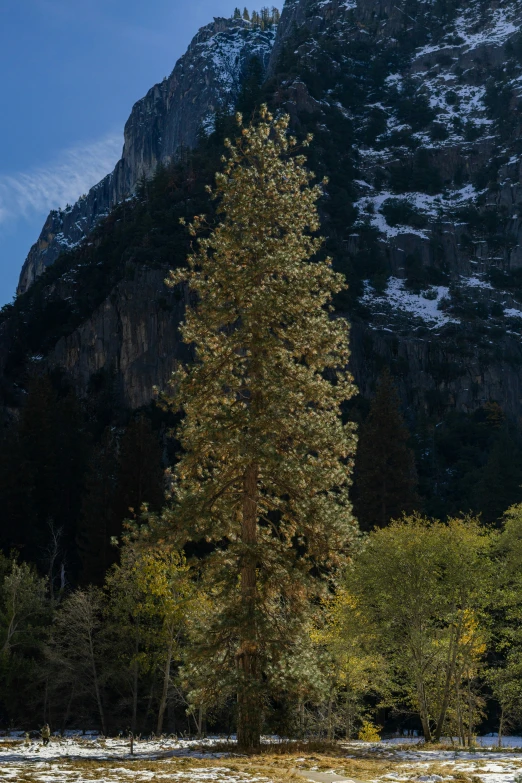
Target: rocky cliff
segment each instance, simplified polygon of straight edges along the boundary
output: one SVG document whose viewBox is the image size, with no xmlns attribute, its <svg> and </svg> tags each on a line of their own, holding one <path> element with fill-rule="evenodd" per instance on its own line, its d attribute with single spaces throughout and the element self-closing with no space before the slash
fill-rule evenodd
<svg viewBox="0 0 522 783">
<path fill-rule="evenodd" d="M 522 325 L 521 265 L 522 259 L 520 210 L 521 204 L 520 85 L 522 81 L 522 8 L 520 2 L 369 2 L 365 0 L 301 0 L 286 3 L 269 66 L 269 76 L 279 81 L 275 98 L 291 113 L 296 124 L 313 125 L 318 137 L 337 132 L 336 149 L 350 161 L 352 177 L 345 190 L 355 209 L 353 217 L 346 212 L 346 225 L 334 227 L 349 259 L 357 301 L 349 309 L 358 324 L 354 331 L 354 370 L 362 393 L 370 395 L 376 372 L 383 363 L 396 366 L 403 399 L 419 411 L 448 407 L 470 411 L 492 399 L 517 416 L 522 402 L 520 337 Z M 281 80 L 281 61 L 292 78 Z"/>
<path fill-rule="evenodd" d="M 125 126 L 122 157 L 113 171 L 70 208 L 50 212 L 39 238 L 30 251 L 22 269 L 17 293 L 24 293 L 39 275 L 65 251 L 74 248 L 85 238 L 100 219 L 107 215 L 114 205 L 132 194 L 141 179 L 150 177 L 160 163 L 169 164 L 182 148 L 193 148 L 200 133 L 211 130 L 216 111 L 229 111 L 236 100 L 245 68 L 253 56 L 257 56 L 266 69 L 275 35 L 275 26 L 264 30 L 241 19 L 214 18 L 214 22 L 201 29 L 192 41 L 186 53 L 177 63 L 169 78 L 151 88 L 145 97 L 136 103 Z"/>
<path fill-rule="evenodd" d="M 522 296 L 521 199 L 520 86 L 522 82 L 522 9 L 518 0 L 508 2 L 393 0 L 287 0 L 279 26 L 264 31 L 240 20 L 217 20 L 198 34 L 168 80 L 156 86 L 135 106 L 126 127 L 124 154 L 115 171 L 68 211 L 51 214 L 21 273 L 21 292 L 65 249 L 77 244 L 112 206 L 131 192 L 140 178 L 150 176 L 159 162 L 169 162 L 181 146 L 193 147 L 202 128 L 210 129 L 216 108 L 233 108 L 247 59 L 258 53 L 266 70 L 265 99 L 290 113 L 296 132 L 312 130 L 315 135 L 311 162 L 317 173 L 331 177 L 323 212 L 329 250 L 350 283 L 350 293 L 336 304 L 354 322 L 354 371 L 363 395 L 371 394 L 376 375 L 384 364 L 391 365 L 410 409 L 432 415 L 451 409 L 471 411 L 493 399 L 512 415 L 518 416 L 522 394 Z M 153 313 L 160 288 L 146 288 L 147 296 L 119 281 L 108 298 L 46 353 L 48 363 L 65 367 L 85 394 L 90 373 L 104 365 L 118 371 L 125 402 L 134 407 L 148 402 L 152 382 L 164 384 L 170 371 L 169 361 L 163 362 L 164 326 L 146 316 L 147 300 Z M 129 326 L 133 318 L 141 325 L 135 334 Z M 150 280 L 144 267 L 137 279 Z M 137 309 L 132 316 L 131 289 Z M 79 293 L 66 293 L 72 302 Z"/>
</svg>

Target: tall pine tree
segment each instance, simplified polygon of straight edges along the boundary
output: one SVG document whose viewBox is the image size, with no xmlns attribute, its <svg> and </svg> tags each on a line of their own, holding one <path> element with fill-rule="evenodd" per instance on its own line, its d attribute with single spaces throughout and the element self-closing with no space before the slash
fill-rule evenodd
<svg viewBox="0 0 522 783">
<path fill-rule="evenodd" d="M 408 443 L 410 436 L 401 413 L 398 394 L 390 373 L 386 370 L 379 379 L 375 396 L 372 401 L 367 419 L 361 427 L 356 460 L 356 511 L 362 529 L 367 530 L 386 526 L 391 519 L 398 518 L 404 513 L 410 513 L 420 505 L 416 490 L 417 480 L 414 455 Z"/>
<path fill-rule="evenodd" d="M 186 413 L 178 435 L 184 451 L 172 474 L 173 507 L 162 519 L 186 539 L 211 541 L 214 548 L 205 565 L 215 604 L 200 644 L 201 661 L 208 664 L 208 676 L 219 681 L 218 692 L 236 694 L 238 709 L 238 743 L 245 750 L 259 747 L 264 705 L 281 657 L 291 655 L 319 595 L 323 594 L 351 545 L 356 530 L 348 495 L 355 442 L 352 426 L 341 422 L 340 407 L 356 390 L 346 369 L 349 357 L 347 321 L 330 317 L 332 295 L 344 288 L 344 278 L 332 271 L 331 260 L 317 257 L 323 241 L 314 235 L 320 226 L 316 204 L 323 187 L 310 184 L 313 175 L 305 167 L 305 156 L 296 153 L 297 140 L 287 136 L 289 117 L 274 119 L 263 106 L 259 123 L 244 128 L 239 114 L 240 138 L 227 144 L 229 155 L 215 189 L 221 220 L 207 237 L 203 235 L 204 218 L 198 218 L 190 231 L 200 235 L 198 247 L 188 259 L 188 268 L 170 273 L 170 285 L 187 282 L 196 304 L 187 311 L 182 333 L 184 342 L 196 346 L 196 364 L 180 369 L 173 375 L 171 406 Z"/>
</svg>

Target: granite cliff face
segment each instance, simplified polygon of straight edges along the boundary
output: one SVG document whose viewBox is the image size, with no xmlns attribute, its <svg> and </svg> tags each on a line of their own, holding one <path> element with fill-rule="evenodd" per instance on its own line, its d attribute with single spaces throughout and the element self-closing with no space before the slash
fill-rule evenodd
<svg viewBox="0 0 522 783">
<path fill-rule="evenodd" d="M 153 388 L 160 378 L 164 387 L 179 360 L 187 361 L 190 357 L 187 347 L 180 341 L 177 325 L 181 322 L 187 298 L 181 298 L 164 284 L 164 271 L 138 268 L 132 280 L 123 280 L 117 284 L 110 295 L 77 330 L 59 340 L 48 358 L 49 366 L 62 368 L 82 396 L 86 396 L 92 378 L 102 371 L 109 371 L 115 380 L 115 391 L 124 406 L 134 410 L 146 404 L 151 400 Z"/>
<path fill-rule="evenodd" d="M 192 41 L 186 53 L 177 63 L 169 78 L 151 88 L 145 97 L 136 103 L 125 126 L 122 156 L 114 170 L 75 204 L 65 210 L 52 211 L 47 219 L 37 242 L 33 245 L 23 266 L 17 292 L 24 293 L 39 275 L 65 251 L 75 247 L 86 237 L 100 219 L 107 215 L 114 205 L 132 194 L 141 179 L 150 177 L 160 163 L 169 164 L 182 148 L 193 148 L 201 132 L 209 131 L 217 110 L 228 110 L 233 106 L 238 94 L 244 69 L 254 55 L 267 67 L 276 28 L 262 30 L 241 19 L 214 18 L 214 22 L 201 29 Z"/>
<path fill-rule="evenodd" d="M 522 399 L 522 298 L 520 288 L 522 259 L 520 105 L 522 77 L 522 5 L 518 2 L 484 3 L 368 2 L 364 0 L 302 0 L 285 5 L 268 72 L 277 79 L 282 59 L 293 78 L 279 81 L 276 97 L 298 122 L 311 115 L 318 133 L 333 131 L 336 111 L 345 121 L 346 147 L 350 147 L 353 178 L 349 194 L 357 211 L 341 238 L 347 254 L 359 269 L 358 300 L 354 309 L 354 372 L 363 395 L 371 394 L 376 372 L 384 364 L 395 365 L 403 399 L 416 410 L 453 409 L 471 411 L 493 399 L 512 415 L 518 416 Z"/>
<path fill-rule="evenodd" d="M 339 268 L 347 274 L 351 293 L 339 306 L 353 321 L 353 369 L 363 396 L 369 396 L 382 365 L 394 367 L 403 400 L 414 410 L 432 414 L 449 410 L 471 411 L 493 399 L 510 414 L 518 417 L 522 398 L 522 289 L 520 93 L 522 81 L 522 4 L 517 0 L 507 2 L 394 0 L 287 0 L 278 27 L 263 31 L 240 20 L 218 20 L 200 31 L 168 79 L 156 86 L 135 106 L 126 127 L 124 153 L 114 172 L 69 210 L 51 214 L 23 269 L 20 284 L 21 293 L 66 249 L 79 243 L 110 208 L 132 192 L 140 178 L 150 176 L 159 162 L 169 163 L 181 146 L 194 147 L 201 128 L 210 129 L 216 109 L 233 107 L 247 60 L 257 53 L 266 69 L 265 99 L 290 113 L 296 130 L 315 132 L 313 164 L 318 173 L 331 176 L 324 212 L 324 230 Z M 117 373 L 125 403 L 133 408 L 148 403 L 153 384 L 165 385 L 178 350 L 175 335 L 181 312 L 178 306 L 164 311 L 156 303 L 165 296 L 160 274 L 137 265 L 135 283 L 118 282 L 108 299 L 46 354 L 45 362 L 65 368 L 84 395 L 91 375 L 103 367 Z M 64 290 L 65 299 L 78 295 Z"/>
</svg>

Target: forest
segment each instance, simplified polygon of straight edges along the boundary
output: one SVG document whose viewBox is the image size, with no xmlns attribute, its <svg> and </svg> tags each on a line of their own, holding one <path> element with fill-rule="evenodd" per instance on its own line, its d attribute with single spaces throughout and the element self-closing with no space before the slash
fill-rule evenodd
<svg viewBox="0 0 522 783">
<path fill-rule="evenodd" d="M 310 610 L 298 644 L 280 628 L 282 651 L 265 697 L 263 730 L 286 737 L 323 739 L 379 737 L 379 731 L 418 730 L 429 742 L 453 735 L 464 746 L 472 746 L 481 727 L 498 732 L 498 743 L 520 724 L 521 706 L 522 505 L 509 509 L 499 530 L 468 516 L 441 522 L 414 515 L 373 531 L 360 542 L 352 564 L 344 573 L 335 591 Z M 194 559 L 164 544 L 144 547 L 131 541 L 121 547 L 119 562 L 109 569 L 104 585 L 50 592 L 49 581 L 28 564 L 2 556 L 1 566 L 2 700 L 5 720 L 13 727 L 34 727 L 34 717 L 48 720 L 54 730 L 95 727 L 107 735 L 130 729 L 139 735 L 173 733 L 202 736 L 207 732 L 235 733 L 238 707 L 219 668 L 209 671 L 204 665 L 208 651 L 205 638 L 215 613 L 222 608 L 201 577 L 205 558 Z"/>
<path fill-rule="evenodd" d="M 429 743 L 450 735 L 469 747 L 484 726 L 503 735 L 520 725 L 520 616 L 522 439 L 518 422 L 511 421 L 493 400 L 471 413 L 442 413 L 436 401 L 423 417 L 403 408 L 397 389 L 400 364 L 382 367 L 371 402 L 358 397 L 349 367 L 349 291 L 334 239 L 320 240 L 320 224 L 328 208 L 333 224 L 343 196 L 324 207 L 325 180 L 312 178 L 305 156 L 320 158 L 311 138 L 289 136 L 289 118 L 263 110 L 254 124 L 219 116 L 215 133 L 192 154 L 141 185 L 135 201 L 119 206 L 95 231 L 95 241 L 65 255 L 23 296 L 2 311 L 16 335 L 4 392 L 9 401 L 0 442 L 1 561 L 0 612 L 0 723 L 5 727 L 33 728 L 46 720 L 55 730 L 98 728 L 103 734 L 236 733 L 243 749 L 257 749 L 262 732 L 302 738 L 370 737 L 404 728 L 417 729 Z M 152 404 L 137 412 L 123 409 L 112 374 L 101 371 L 91 379 L 88 396 L 79 398 L 66 374 L 34 359 L 53 340 L 69 332 L 125 272 L 140 263 L 170 269 L 167 285 L 181 296 L 187 286 L 192 296 L 180 334 L 196 360 L 178 368 L 168 389 L 157 390 Z M 79 295 L 73 307 L 39 295 L 78 263 Z M 254 65 L 239 102 L 247 117 L 259 97 L 260 77 Z M 226 135 L 230 136 L 224 163 L 219 163 Z"/>
</svg>

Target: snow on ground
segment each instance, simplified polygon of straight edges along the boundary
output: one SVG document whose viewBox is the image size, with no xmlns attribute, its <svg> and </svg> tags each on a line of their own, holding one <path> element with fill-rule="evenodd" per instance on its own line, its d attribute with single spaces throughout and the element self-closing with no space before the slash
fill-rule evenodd
<svg viewBox="0 0 522 783">
<path fill-rule="evenodd" d="M 518 318 L 522 318 L 522 311 L 518 309 L 514 308 L 506 308 L 504 311 L 504 315 L 507 317 Z"/>
<path fill-rule="evenodd" d="M 69 736 L 65 738 L 53 738 L 50 744 L 44 748 L 40 740 L 26 741 L 22 739 L 0 738 L 0 783 L 24 781 L 35 783 L 83 783 L 89 781 L 125 782 L 140 783 L 153 780 L 229 783 L 269 783 L 267 778 L 243 773 L 225 766 L 216 766 L 216 760 L 228 754 L 212 751 L 212 746 L 225 740 L 216 738 L 198 741 L 167 739 L 135 741 L 134 756 L 130 756 L 130 745 L 128 739 L 107 739 L 96 737 Z M 208 760 L 208 764 L 201 765 L 200 759 Z M 184 762 L 180 765 L 172 766 L 174 761 Z"/>
<path fill-rule="evenodd" d="M 455 31 L 463 40 L 463 46 L 468 50 L 474 49 L 478 46 L 484 44 L 502 44 L 512 35 L 517 32 L 519 28 L 516 24 L 516 20 L 507 16 L 514 11 L 512 7 L 508 9 L 501 8 L 494 11 L 492 15 L 491 22 L 488 28 L 477 33 L 473 33 L 468 30 L 476 23 L 476 15 L 477 9 L 469 10 L 455 21 Z"/>
<path fill-rule="evenodd" d="M 33 739 L 27 742 L 23 738 L 17 739 L 0 737 L 0 762 L 8 756 L 15 755 L 31 761 L 55 758 L 57 755 L 61 757 L 104 760 L 118 759 L 130 757 L 130 741 L 125 738 L 104 738 L 96 735 L 84 737 L 78 734 L 62 737 L 54 737 L 49 745 L 43 746 L 40 739 Z M 211 751 L 214 746 L 227 741 L 223 737 L 198 740 L 172 739 L 166 738 L 134 741 L 134 758 L 139 759 L 149 759 L 158 758 L 167 754 L 172 757 L 177 756 L 189 756 L 193 758 L 219 758 L 226 754 Z"/>
<path fill-rule="evenodd" d="M 461 276 L 463 284 L 469 287 L 481 288 L 487 290 L 494 290 L 494 287 L 487 281 L 480 278 L 476 276 L 466 277 Z"/>
<path fill-rule="evenodd" d="M 404 280 L 394 277 L 390 277 L 384 294 L 378 294 L 366 280 L 365 285 L 365 292 L 360 301 L 374 309 L 376 305 L 388 305 L 396 311 L 401 311 L 406 314 L 415 316 L 423 320 L 428 327 L 432 329 L 438 328 L 448 323 L 458 321 L 448 316 L 438 308 L 442 300 L 449 298 L 449 288 L 444 286 L 434 286 L 423 292 L 417 294 L 406 289 Z"/>
<path fill-rule="evenodd" d="M 413 192 L 406 194 L 398 195 L 389 191 L 382 191 L 361 197 L 354 205 L 358 209 L 361 220 L 369 219 L 370 223 L 389 239 L 402 234 L 413 234 L 425 239 L 429 238 L 428 232 L 408 225 L 402 225 L 390 226 L 381 210 L 385 201 L 404 202 L 419 213 L 427 218 L 439 218 L 459 206 L 469 203 L 474 203 L 482 191 L 477 191 L 473 185 L 467 185 L 459 189 L 435 195 L 430 195 L 420 192 Z M 356 180 L 360 187 L 374 189 L 369 184 L 362 180 Z"/>
<path fill-rule="evenodd" d="M 468 51 L 473 50 L 481 45 L 501 45 L 511 36 L 518 31 L 517 16 L 518 8 L 512 4 L 508 9 L 501 8 L 494 10 L 491 14 L 489 23 L 478 32 L 474 32 L 477 22 L 479 11 L 476 5 L 468 7 L 466 11 L 456 19 L 453 25 L 454 32 L 458 37 L 458 43 L 454 41 L 433 46 L 429 45 L 419 49 L 415 55 L 417 59 L 434 53 L 446 48 Z"/>
<path fill-rule="evenodd" d="M 203 69 L 206 70 L 210 66 L 220 83 L 226 95 L 239 87 L 240 83 L 241 70 L 244 64 L 243 60 L 244 52 L 248 50 L 248 56 L 259 55 L 261 59 L 269 53 L 273 45 L 277 27 L 275 25 L 264 31 L 257 28 L 247 29 L 243 26 L 217 33 L 204 42 L 197 44 L 197 48 L 210 64 Z"/>
<path fill-rule="evenodd" d="M 111 783 L 147 783 L 151 781 L 186 783 L 271 783 L 285 777 L 292 767 L 298 767 L 301 776 L 306 777 L 306 770 L 320 770 L 326 783 L 327 769 L 344 777 L 376 783 L 406 782 L 413 783 L 517 783 L 522 769 L 522 737 L 506 737 L 503 741 L 506 751 L 496 749 L 497 735 L 478 738 L 476 749 L 460 749 L 457 744 L 431 750 L 416 738 L 396 738 L 376 743 L 340 742 L 335 758 L 322 755 L 315 744 L 313 752 L 299 758 L 279 756 L 272 776 L 266 768 L 258 772 L 255 760 L 230 752 L 224 753 L 217 747 L 225 738 L 215 738 L 199 741 L 170 738 L 136 741 L 133 758 L 129 753 L 129 741 L 125 739 L 106 739 L 95 736 L 70 735 L 64 738 L 53 737 L 51 744 L 44 748 L 39 740 L 26 741 L 19 735 L 0 738 L 0 783 L 86 783 L 96 781 Z M 364 764 L 365 773 L 354 774 L 359 763 Z"/>
</svg>

